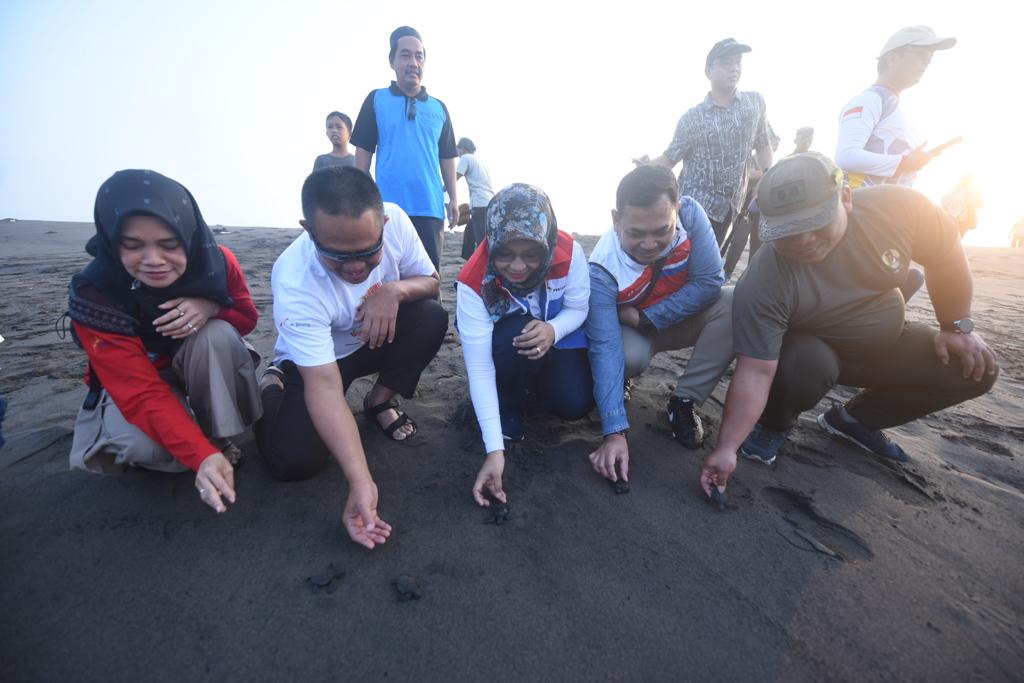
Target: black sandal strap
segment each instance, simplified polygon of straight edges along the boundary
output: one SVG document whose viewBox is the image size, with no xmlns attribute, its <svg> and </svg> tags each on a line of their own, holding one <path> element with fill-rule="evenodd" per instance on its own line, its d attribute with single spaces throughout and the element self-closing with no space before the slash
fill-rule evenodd
<svg viewBox="0 0 1024 683">
<path fill-rule="evenodd" d="M 372 407 L 368 406 L 368 395 L 364 401 L 364 415 L 369 418 L 375 418 L 382 413 L 390 409 L 397 409 L 400 404 L 397 400 L 393 398 L 388 401 Z"/>
<path fill-rule="evenodd" d="M 406 413 L 400 412 L 398 418 L 386 427 L 381 428 L 384 434 L 390 439 L 395 440 L 393 436 L 395 431 L 406 425 L 412 425 L 413 431 L 405 437 L 402 441 L 416 434 L 416 424 Z"/>
</svg>

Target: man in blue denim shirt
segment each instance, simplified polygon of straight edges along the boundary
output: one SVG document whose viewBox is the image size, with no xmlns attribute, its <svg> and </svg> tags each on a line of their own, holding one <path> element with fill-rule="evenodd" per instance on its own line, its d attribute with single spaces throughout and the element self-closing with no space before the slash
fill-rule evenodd
<svg viewBox="0 0 1024 683">
<path fill-rule="evenodd" d="M 692 356 L 668 403 L 667 412 L 674 437 L 685 447 L 696 448 L 704 439 L 703 427 L 694 407 L 707 399 L 733 358 L 731 308 L 732 288 L 725 288 L 721 257 L 707 214 L 696 201 L 686 195 L 677 203 L 678 187 L 671 170 L 654 165 L 636 168 L 622 179 L 617 190 L 612 229 L 601 238 L 590 257 L 591 297 L 586 325 L 596 401 L 601 418 L 604 441 L 589 457 L 597 473 L 617 482 L 616 462 L 624 479 L 628 480 L 627 420 L 623 394 L 624 378 L 642 374 L 656 352 L 693 347 Z"/>
</svg>

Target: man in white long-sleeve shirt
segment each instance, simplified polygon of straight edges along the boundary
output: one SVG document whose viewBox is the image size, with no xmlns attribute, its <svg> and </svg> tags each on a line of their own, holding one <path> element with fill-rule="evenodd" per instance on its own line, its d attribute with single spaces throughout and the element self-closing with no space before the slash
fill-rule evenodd
<svg viewBox="0 0 1024 683">
<path fill-rule="evenodd" d="M 878 78 L 874 84 L 846 103 L 840 115 L 839 131 L 835 161 L 845 174 L 850 189 L 883 184 L 912 185 L 917 173 L 945 148 L 944 146 L 926 150 L 913 131 L 905 111 L 900 105 L 899 94 L 919 81 L 928 67 L 935 51 L 952 48 L 957 40 L 952 37 L 938 37 L 927 25 L 902 28 L 887 40 L 878 57 Z M 924 283 L 924 272 L 912 267 L 900 289 L 905 301 L 909 300 Z"/>
<path fill-rule="evenodd" d="M 902 29 L 889 38 L 878 56 L 878 78 L 874 84 L 847 102 L 840 113 L 839 132 L 835 159 L 838 166 L 845 172 L 851 188 L 888 183 L 912 185 L 917 172 L 931 161 L 941 150 L 926 151 L 913 130 L 906 112 L 900 105 L 899 96 L 903 91 L 919 82 L 929 65 L 935 51 L 952 48 L 957 40 L 952 37 L 938 37 L 928 26 L 914 26 Z"/>
</svg>

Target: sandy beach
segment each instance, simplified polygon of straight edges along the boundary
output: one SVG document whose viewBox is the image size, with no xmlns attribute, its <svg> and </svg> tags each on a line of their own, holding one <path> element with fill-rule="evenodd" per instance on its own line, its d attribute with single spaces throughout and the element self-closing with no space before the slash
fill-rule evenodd
<svg viewBox="0 0 1024 683">
<path fill-rule="evenodd" d="M 483 453 L 471 408 L 458 338 L 444 344 L 406 408 L 420 425 L 412 444 L 392 443 L 359 419 L 371 469 L 380 488 L 380 513 L 395 529 L 387 545 L 370 552 L 349 541 L 339 521 L 347 484 L 336 464 L 309 481 L 282 484 L 269 478 L 250 435 L 239 441 L 249 458 L 237 476 L 238 503 L 219 517 L 196 497 L 191 478 L 134 471 L 115 478 L 68 471 L 73 420 L 83 397 L 85 355 L 54 328 L 66 305 L 67 281 L 89 260 L 82 247 L 93 231 L 91 223 L 0 222 L 0 335 L 0 391 L 9 401 L 0 471 L 0 680 L 757 680 L 1020 680 L 1024 658 L 1024 250 L 968 248 L 975 279 L 974 320 L 1000 357 L 1002 375 L 989 395 L 891 431 L 914 459 L 905 465 L 882 462 L 822 432 L 807 412 L 774 468 L 741 461 L 729 489 L 730 508 L 721 513 L 706 503 L 696 481 L 704 451 L 685 451 L 668 434 L 663 408 L 686 353 L 661 354 L 636 383 L 630 405 L 631 493 L 617 496 L 586 459 L 601 438 L 595 415 L 570 425 L 537 414 L 528 421 L 526 440 L 510 453 L 505 479 L 513 516 L 505 525 L 488 524 L 469 493 Z M 217 239 L 237 253 L 262 316 L 250 340 L 268 360 L 274 343 L 269 276 L 274 260 L 299 230 L 233 226 Z M 453 315 L 460 235 L 448 235 L 444 259 L 445 305 Z M 723 380 L 702 412 L 715 438 L 727 383 Z M 416 578 L 421 598 L 399 602 L 393 581 L 402 574 Z M 911 319 L 932 320 L 931 305 L 923 292 L 908 307 Z M 348 394 L 355 411 L 371 382 L 362 378 Z M 310 583 L 334 564 L 329 587 Z"/>
</svg>

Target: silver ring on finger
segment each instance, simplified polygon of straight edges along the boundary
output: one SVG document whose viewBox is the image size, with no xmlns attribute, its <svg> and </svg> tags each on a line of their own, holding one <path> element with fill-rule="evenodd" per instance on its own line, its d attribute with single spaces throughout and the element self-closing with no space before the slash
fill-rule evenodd
<svg viewBox="0 0 1024 683">
<path fill-rule="evenodd" d="M 206 492 L 206 490 L 202 488 L 199 488 L 197 489 L 200 497 L 201 497 L 205 496 Z"/>
<path fill-rule="evenodd" d="M 185 314 L 183 310 L 180 307 L 175 310 L 178 310 L 179 316 L 179 317 L 183 317 Z"/>
<path fill-rule="evenodd" d="M 192 322 L 187 322 L 186 324 L 189 329 L 194 331 L 195 327 Z"/>
</svg>

